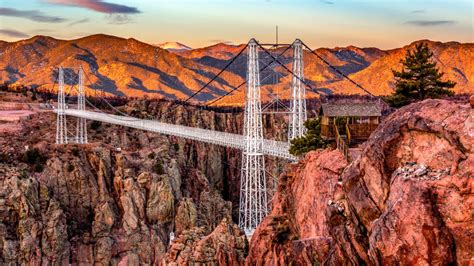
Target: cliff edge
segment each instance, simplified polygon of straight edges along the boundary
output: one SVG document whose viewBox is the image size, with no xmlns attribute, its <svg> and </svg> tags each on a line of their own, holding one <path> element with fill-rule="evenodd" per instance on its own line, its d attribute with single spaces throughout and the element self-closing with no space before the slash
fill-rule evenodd
<svg viewBox="0 0 474 266">
<path fill-rule="evenodd" d="M 257 229 L 252 238 L 246 265 L 260 264 L 284 265 L 290 262 L 309 265 L 316 262 L 329 265 L 356 264 L 380 265 L 387 264 L 457 264 L 468 265 L 474 261 L 474 111 L 469 105 L 442 100 L 427 100 L 403 108 L 390 115 L 365 144 L 361 157 L 346 167 L 347 163 L 339 152 L 326 150 L 310 152 L 299 164 L 289 168 L 281 177 L 277 193 L 273 200 L 274 208 Z"/>
</svg>

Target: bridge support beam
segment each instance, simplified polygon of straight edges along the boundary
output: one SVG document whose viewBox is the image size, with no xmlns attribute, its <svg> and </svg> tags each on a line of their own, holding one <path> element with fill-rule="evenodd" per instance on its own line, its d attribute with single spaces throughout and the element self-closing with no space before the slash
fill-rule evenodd
<svg viewBox="0 0 474 266">
<path fill-rule="evenodd" d="M 66 107 L 64 89 L 64 72 L 62 67 L 59 68 L 58 77 L 58 86 L 59 84 L 58 93 L 57 118 L 56 139 L 56 144 L 66 144 L 68 143 L 66 115 L 65 112 Z"/>
<path fill-rule="evenodd" d="M 305 89 L 303 82 L 304 78 L 304 70 L 303 55 L 302 44 L 301 40 L 297 39 L 293 44 L 294 48 L 293 74 L 291 97 L 290 114 L 289 121 L 288 140 L 290 141 L 295 138 L 300 137 L 304 135 L 306 131 L 304 124 L 307 118 L 306 110 Z"/>
<path fill-rule="evenodd" d="M 262 116 L 262 112 L 260 96 L 260 82 L 257 43 L 253 38 L 249 43 L 248 50 L 248 64 L 246 100 L 244 118 L 244 130 L 245 146 L 242 157 L 241 182 L 240 200 L 239 227 L 244 230 L 246 236 L 251 236 L 256 228 L 267 214 L 268 210 L 264 157 L 262 153 L 263 139 Z"/>
<path fill-rule="evenodd" d="M 86 118 L 78 117 L 77 120 L 76 136 L 76 140 L 78 144 L 83 144 L 88 143 Z M 78 111 L 85 111 L 85 91 L 83 85 L 83 74 L 84 76 L 82 65 L 79 70 L 78 94 L 78 98 L 77 107 Z"/>
</svg>

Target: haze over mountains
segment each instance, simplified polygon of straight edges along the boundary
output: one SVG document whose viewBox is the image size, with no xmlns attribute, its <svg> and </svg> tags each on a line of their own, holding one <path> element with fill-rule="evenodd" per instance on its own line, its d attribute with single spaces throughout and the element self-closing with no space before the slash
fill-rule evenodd
<svg viewBox="0 0 474 266">
<path fill-rule="evenodd" d="M 20 85 L 52 87 L 56 76 L 55 67 L 76 68 L 82 65 L 87 76 L 85 81 L 89 94 L 98 89 L 103 90 L 107 93 L 122 96 L 138 96 L 163 97 L 171 99 L 186 99 L 210 80 L 232 58 L 242 50 L 245 45 L 231 45 L 220 43 L 209 47 L 193 49 L 178 43 L 167 43 L 157 47 L 136 40 L 98 34 L 74 40 L 60 40 L 44 36 L 39 36 L 16 42 L 8 42 L 0 41 L 0 83 L 6 82 Z M 400 48 L 391 50 L 382 50 L 375 48 L 360 48 L 352 46 L 332 49 L 320 48 L 316 50 L 318 54 L 373 93 L 377 95 L 387 95 L 393 91 L 392 76 L 391 69 L 401 68 L 400 60 L 404 57 L 407 50 L 414 47 L 415 42 Z M 474 92 L 474 43 L 469 43 L 425 41 L 433 51 L 441 71 L 446 72 L 445 77 L 458 83 L 454 90 L 458 93 Z M 306 50 L 304 55 L 305 77 L 315 90 L 323 93 L 364 94 L 361 90 L 351 84 Z M 194 98 L 204 103 L 225 94 L 245 81 L 246 69 L 246 57 L 244 53 L 208 88 Z M 263 96 L 266 100 L 269 93 L 277 93 L 287 98 L 292 77 L 281 67 L 276 67 L 276 74 L 271 72 L 262 73 Z M 224 105 L 243 104 L 244 86 L 218 103 Z M 278 59 L 291 69 L 292 51 L 290 50 Z M 261 56 L 261 67 L 271 60 L 262 51 Z M 76 79 L 72 76 L 65 81 L 69 84 L 74 83 Z M 313 91 L 308 91 L 308 96 L 317 96 Z M 281 48 L 273 51 L 275 55 L 282 52 Z"/>
</svg>

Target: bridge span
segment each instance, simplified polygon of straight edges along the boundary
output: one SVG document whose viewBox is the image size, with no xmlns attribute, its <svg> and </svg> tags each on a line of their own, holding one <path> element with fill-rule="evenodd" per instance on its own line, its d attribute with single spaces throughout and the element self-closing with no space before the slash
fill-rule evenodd
<svg viewBox="0 0 474 266">
<path fill-rule="evenodd" d="M 246 141 L 245 136 L 237 134 L 223 132 L 172 124 L 165 123 L 153 120 L 139 119 L 131 117 L 115 115 L 104 113 L 73 109 L 65 109 L 64 112 L 68 116 L 92 120 L 143 130 L 154 132 L 167 135 L 180 137 L 192 140 L 244 150 Z M 296 162 L 297 158 L 289 153 L 289 143 L 287 142 L 264 139 L 260 152 L 262 154 L 285 159 Z"/>
</svg>

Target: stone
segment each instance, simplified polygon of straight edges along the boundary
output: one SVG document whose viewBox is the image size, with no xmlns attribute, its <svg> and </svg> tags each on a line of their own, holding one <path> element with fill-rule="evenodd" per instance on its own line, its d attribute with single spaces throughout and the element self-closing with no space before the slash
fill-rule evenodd
<svg viewBox="0 0 474 266">
<path fill-rule="evenodd" d="M 342 157 L 338 158 L 337 151 L 310 151 L 295 168 L 289 167 L 279 180 L 278 190 L 273 200 L 274 207 L 272 211 L 257 228 L 251 240 L 249 254 L 246 260 L 247 265 L 284 265 L 288 264 L 303 265 L 319 264 L 332 265 L 389 265 L 398 264 L 447 265 L 451 264 L 468 265 L 472 261 L 474 246 L 474 195 L 474 140 L 464 123 L 470 118 L 471 106 L 444 100 L 426 100 L 402 108 L 388 116 L 363 146 L 360 157 L 347 166 Z M 333 181 L 342 178 L 342 191 L 334 191 Z"/>
</svg>

